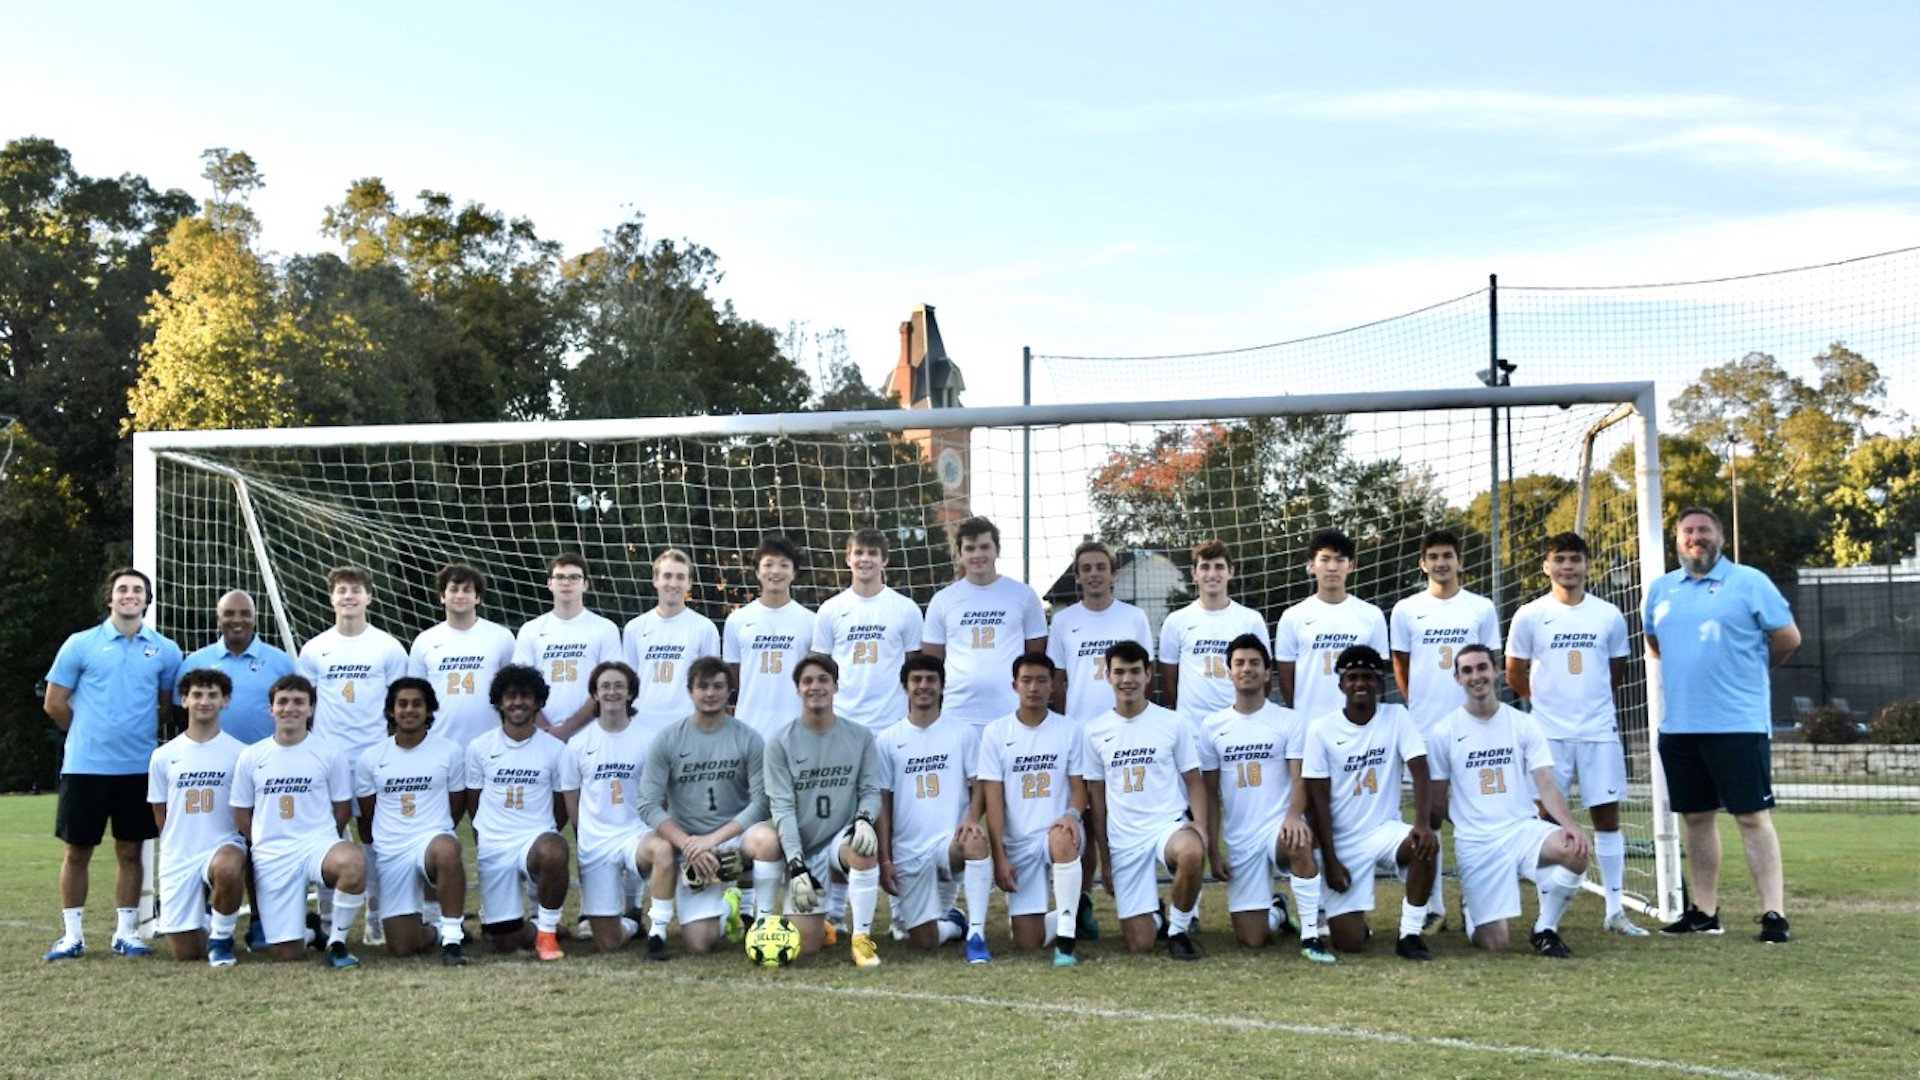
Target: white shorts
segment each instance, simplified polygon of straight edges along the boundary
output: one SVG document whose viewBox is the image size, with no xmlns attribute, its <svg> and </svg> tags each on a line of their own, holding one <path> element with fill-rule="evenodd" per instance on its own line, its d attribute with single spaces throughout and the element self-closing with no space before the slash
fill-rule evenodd
<svg viewBox="0 0 1920 1080">
<path fill-rule="evenodd" d="M 160 859 L 157 932 L 164 934 L 182 933 L 207 929 L 209 925 L 208 905 L 211 888 L 209 872 L 213 857 L 223 848 L 232 846 L 244 854 L 245 849 L 237 844 L 222 844 L 200 858 L 175 859 L 162 850 Z"/>
<path fill-rule="evenodd" d="M 1242 912 L 1268 909 L 1273 904 L 1273 883 L 1278 867 L 1275 849 L 1279 840 L 1277 833 L 1259 848 L 1227 853 L 1232 878 L 1227 884 L 1228 912 Z"/>
<path fill-rule="evenodd" d="M 1617 739 L 1605 742 L 1562 740 L 1549 740 L 1549 747 L 1555 763 L 1553 769 L 1555 782 L 1562 793 L 1571 799 L 1572 785 L 1577 775 L 1580 793 L 1579 804 L 1583 808 L 1622 802 L 1627 794 L 1625 761 L 1623 745 Z"/>
<path fill-rule="evenodd" d="M 591 852 L 582 850 L 579 854 L 580 894 L 580 913 L 582 917 L 614 917 L 623 914 L 627 908 L 628 884 L 642 877 L 636 858 L 639 845 L 651 832 L 642 826 L 636 826 L 619 839 Z"/>
<path fill-rule="evenodd" d="M 1007 899 L 1010 916 L 1050 914 L 1051 871 L 1053 864 L 1050 851 L 1050 827 L 1024 838 L 1008 838 L 1005 847 L 1016 876 L 1017 888 Z M 1085 838 L 1082 830 L 1080 841 L 1083 854 Z"/>
<path fill-rule="evenodd" d="M 1149 843 L 1126 849 L 1110 849 L 1110 856 L 1117 915 L 1122 919 L 1148 914 L 1157 910 L 1159 903 L 1158 876 L 1161 871 L 1170 869 L 1165 860 L 1165 849 L 1173 834 L 1187 825 L 1182 821 L 1170 824 Z"/>
<path fill-rule="evenodd" d="M 307 892 L 309 885 L 324 887 L 322 870 L 325 859 L 335 845 L 352 843 L 328 833 L 312 837 L 302 845 L 283 849 L 279 854 L 263 856 L 256 848 L 252 863 L 256 889 L 256 916 L 269 945 L 300 940 L 306 930 Z"/>
<path fill-rule="evenodd" d="M 483 841 L 477 844 L 477 863 L 480 887 L 481 921 L 484 926 L 508 922 L 526 917 L 526 888 L 534 882 L 527 865 L 531 850 L 540 838 L 551 833 L 542 832 L 515 842 L 490 844 Z"/>
<path fill-rule="evenodd" d="M 1327 887 L 1323 897 L 1322 911 L 1329 918 L 1347 913 L 1372 911 L 1374 904 L 1374 880 L 1377 873 L 1389 873 L 1404 882 L 1407 871 L 1397 863 L 1397 851 L 1413 828 L 1406 822 L 1388 821 L 1367 834 L 1342 840 L 1335 848 L 1351 879 L 1348 890 L 1340 893 Z M 1326 865 L 1322 854 L 1321 865 Z"/>
<path fill-rule="evenodd" d="M 420 837 L 411 842 L 390 849 L 378 842 L 369 853 L 380 900 L 379 916 L 383 920 L 408 915 L 417 915 L 424 911 L 425 889 L 428 883 L 426 860 L 428 846 L 441 835 L 453 837 L 453 833 L 436 833 Z"/>
<path fill-rule="evenodd" d="M 675 917 L 680 926 L 684 927 L 691 923 L 724 917 L 727 913 L 726 893 L 732 882 L 721 881 L 696 890 L 687 883 L 684 872 L 685 860 L 677 860 L 675 899 Z M 721 847 L 737 846 L 737 840 Z M 744 865 L 751 866 L 751 860 L 743 860 Z"/>
<path fill-rule="evenodd" d="M 835 872 L 844 874 L 846 870 L 839 857 L 839 850 L 844 842 L 843 836 L 837 833 L 833 839 L 819 848 L 807 853 L 805 859 L 806 866 L 821 889 L 816 908 L 810 915 L 826 915 L 826 893 Z M 801 914 L 793 908 L 791 890 L 788 889 L 783 904 L 784 913 L 790 915 Z"/>
<path fill-rule="evenodd" d="M 945 841 L 920 852 L 897 859 L 894 867 L 901 893 L 888 901 L 892 924 L 901 928 L 910 929 L 939 919 L 944 913 L 940 905 L 941 883 L 952 881 L 951 842 Z"/>
<path fill-rule="evenodd" d="M 1455 865 L 1465 906 L 1476 925 L 1487 925 L 1521 915 L 1521 894 L 1518 882 L 1523 877 L 1530 881 L 1539 881 L 1541 851 L 1547 839 L 1560 832 L 1560 826 L 1552 822 L 1520 819 L 1505 834 L 1471 844 L 1455 837 Z"/>
</svg>

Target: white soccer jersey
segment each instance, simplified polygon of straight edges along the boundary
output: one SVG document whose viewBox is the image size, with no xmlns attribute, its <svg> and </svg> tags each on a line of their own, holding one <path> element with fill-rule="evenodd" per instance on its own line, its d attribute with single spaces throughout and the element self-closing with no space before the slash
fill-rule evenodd
<svg viewBox="0 0 1920 1080">
<path fill-rule="evenodd" d="M 1204 723 L 1200 752 L 1203 770 L 1219 772 L 1223 821 L 1217 824 L 1229 854 L 1256 849 L 1272 850 L 1280 827 L 1290 807 L 1293 787 L 1288 761 L 1304 757 L 1305 727 L 1294 711 L 1268 701 L 1253 714 L 1244 714 L 1231 707 L 1212 714 Z"/>
<path fill-rule="evenodd" d="M 1537 819 L 1531 775 L 1535 769 L 1554 766 L 1550 748 L 1534 718 L 1502 702 L 1493 717 L 1483 722 L 1460 707 L 1447 714 L 1435 729 L 1434 748 L 1445 751 L 1428 760 L 1433 780 L 1449 782 L 1448 817 L 1454 824 L 1456 841 L 1464 843 L 1488 840 L 1507 835 L 1514 823 Z"/>
<path fill-rule="evenodd" d="M 409 653 L 408 674 L 425 679 L 433 686 L 438 702 L 432 733 L 463 748 L 500 721 L 490 702 L 491 681 L 496 673 L 514 660 L 516 641 L 505 627 L 481 618 L 471 627 L 460 631 L 443 622 L 417 635 Z"/>
<path fill-rule="evenodd" d="M 775 609 L 757 599 L 726 617 L 722 639 L 723 659 L 740 667 L 735 715 L 765 738 L 801 715 L 801 702 L 792 675 L 795 664 L 812 648 L 815 614 L 799 603 L 791 601 Z"/>
<path fill-rule="evenodd" d="M 1114 697 L 1105 677 L 1105 653 L 1108 647 L 1122 640 L 1133 640 L 1147 649 L 1150 664 L 1155 651 L 1149 619 L 1137 606 L 1117 600 L 1101 612 L 1094 612 L 1078 603 L 1056 613 L 1048 632 L 1047 654 L 1067 678 L 1066 716 L 1082 724 L 1114 708 Z"/>
<path fill-rule="evenodd" d="M 1438 721 L 1465 702 L 1465 690 L 1455 681 L 1453 663 L 1460 648 L 1470 644 L 1482 644 L 1497 653 L 1502 649 L 1498 615 L 1490 599 L 1463 589 L 1450 598 L 1440 598 L 1425 590 L 1401 599 L 1393 608 L 1390 623 L 1391 649 L 1408 654 L 1408 707 L 1423 731 L 1431 730 Z"/>
<path fill-rule="evenodd" d="M 256 857 L 269 858 L 298 848 L 317 837 L 338 835 L 333 804 L 352 802 L 352 785 L 347 755 L 323 736 L 310 734 L 296 745 L 283 747 L 273 736 L 246 747 L 236 761 L 230 799 L 231 807 L 252 809 L 251 842 Z"/>
<path fill-rule="evenodd" d="M 1150 843 L 1189 815 L 1188 791 L 1183 773 L 1201 768 L 1193 725 L 1172 711 L 1149 703 L 1140 715 L 1128 720 L 1111 709 L 1085 728 L 1081 764 L 1089 781 L 1104 783 L 1107 833 L 1111 850 L 1126 850 Z"/>
<path fill-rule="evenodd" d="M 412 851 L 424 838 L 455 831 L 450 796 L 468 789 L 463 746 L 440 736 L 437 721 L 434 730 L 414 748 L 402 748 L 391 737 L 362 755 L 353 766 L 355 798 L 376 797 L 373 846 L 375 853 Z"/>
<path fill-rule="evenodd" d="M 226 844 L 245 844 L 233 818 L 230 799 L 234 769 L 244 746 L 232 736 L 218 730 L 210 740 L 201 743 L 182 733 L 154 751 L 149 766 L 148 803 L 166 805 L 166 821 L 159 840 L 161 862 L 200 866 L 213 851 Z"/>
<path fill-rule="evenodd" d="M 1403 705 L 1381 704 L 1368 724 L 1353 725 L 1339 709 L 1308 723 L 1302 769 L 1303 778 L 1330 779 L 1330 811 L 1336 848 L 1389 822 L 1400 819 L 1401 790 L 1400 778 L 1404 762 L 1426 754 L 1425 745 L 1417 726 Z"/>
<path fill-rule="evenodd" d="M 653 734 L 633 724 L 618 732 L 611 732 L 596 722 L 580 730 L 567 745 L 579 781 L 579 819 L 574 823 L 580 858 L 585 862 L 597 861 L 644 828 L 639 815 L 639 786 Z"/>
<path fill-rule="evenodd" d="M 555 828 L 554 800 L 559 793 L 580 788 L 579 768 L 561 740 L 537 729 L 529 739 L 518 742 L 510 741 L 498 727 L 466 748 L 467 788 L 480 794 L 474 816 L 474 830 L 482 845 L 519 845 Z"/>
<path fill-rule="evenodd" d="M 622 659 L 620 630 L 611 620 L 590 610 L 586 610 L 567 620 L 549 612 L 530 621 L 521 628 L 515 644 L 514 663 L 536 667 L 550 690 L 543 712 L 549 723 L 558 724 L 572 716 L 590 698 L 588 680 L 593 668 L 602 662 Z M 496 714 L 493 726 L 499 726 Z"/>
<path fill-rule="evenodd" d="M 892 792 L 892 842 L 897 858 L 904 858 L 950 845 L 956 827 L 965 819 L 970 797 L 968 781 L 977 773 L 979 727 L 945 715 L 922 729 L 903 718 L 875 735 L 880 765 L 880 788 Z"/>
<path fill-rule="evenodd" d="M 1578 605 L 1565 605 L 1548 593 L 1520 607 L 1509 628 L 1508 655 L 1528 663 L 1533 714 L 1547 738 L 1581 741 L 1614 741 L 1618 739 L 1610 660 L 1628 656 L 1627 626 L 1621 611 L 1609 602 L 1587 593 Z"/>
<path fill-rule="evenodd" d="M 1169 615 L 1162 625 L 1158 655 L 1161 663 L 1178 665 L 1177 708 L 1197 729 L 1206 716 L 1232 705 L 1236 694 L 1229 673 L 1227 646 L 1238 636 L 1251 633 L 1265 642 L 1269 641 L 1263 618 L 1249 608 L 1231 600 L 1225 608 L 1210 611 L 1196 601 Z"/>
<path fill-rule="evenodd" d="M 946 646 L 943 715 L 960 718 L 978 726 L 1015 710 L 1019 704 L 1012 686 L 1012 662 L 1024 653 L 1028 639 L 1046 639 L 1047 631 L 1044 610 L 1037 594 L 1030 586 L 1002 575 L 989 585 L 979 586 L 962 579 L 942 588 L 928 605 L 923 637 L 926 644 Z"/>
<path fill-rule="evenodd" d="M 1340 652 L 1353 645 L 1370 645 L 1385 659 L 1390 651 L 1386 619 L 1377 607 L 1350 594 L 1338 604 L 1329 604 L 1313 595 L 1286 609 L 1275 628 L 1274 660 L 1295 664 L 1292 707 L 1303 716 L 1313 718 L 1344 707 L 1345 698 L 1339 687 L 1333 663 Z"/>
<path fill-rule="evenodd" d="M 318 695 L 314 703 L 313 733 L 329 739 L 352 759 L 386 737 L 385 698 L 389 683 L 408 674 L 407 652 L 390 634 L 369 625 L 359 634 L 348 638 L 332 627 L 309 640 L 299 653 L 298 671 L 314 683 Z"/>
<path fill-rule="evenodd" d="M 1071 776 L 1082 775 L 1083 725 L 1051 711 L 1039 725 L 1028 727 L 1014 713 L 994 721 L 980 732 L 977 776 L 980 780 L 1000 782 L 1004 788 L 1006 837 L 1017 840 L 1044 833 L 1069 807 L 1071 799 Z"/>
<path fill-rule="evenodd" d="M 811 650 L 833 656 L 840 668 L 839 688 L 834 703 L 836 715 L 878 731 L 903 717 L 907 704 L 899 676 L 906 654 L 919 650 L 923 637 L 923 619 L 919 607 L 894 589 L 884 587 L 872 597 L 862 597 L 850 589 L 837 594 L 821 605 L 815 620 Z"/>
<path fill-rule="evenodd" d="M 684 608 L 670 619 L 662 617 L 656 609 L 630 620 L 625 629 L 622 647 L 623 659 L 638 673 L 640 684 L 635 699 L 635 723 L 655 733 L 693 713 L 686 680 L 688 664 L 701 656 L 721 656 L 721 637 L 712 621 L 689 608 Z"/>
</svg>

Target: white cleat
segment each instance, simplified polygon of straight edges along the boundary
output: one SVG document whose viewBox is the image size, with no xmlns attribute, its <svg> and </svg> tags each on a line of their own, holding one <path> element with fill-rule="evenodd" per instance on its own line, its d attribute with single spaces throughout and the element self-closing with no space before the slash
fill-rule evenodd
<svg viewBox="0 0 1920 1080">
<path fill-rule="evenodd" d="M 1643 937 L 1650 936 L 1649 930 L 1634 924 L 1624 910 L 1606 917 L 1603 923 L 1603 929 L 1609 932 L 1631 937 Z"/>
</svg>

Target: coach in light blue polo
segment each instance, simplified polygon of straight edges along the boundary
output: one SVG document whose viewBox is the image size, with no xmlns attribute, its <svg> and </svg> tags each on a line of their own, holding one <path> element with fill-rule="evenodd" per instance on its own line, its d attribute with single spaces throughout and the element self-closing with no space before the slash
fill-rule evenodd
<svg viewBox="0 0 1920 1080">
<path fill-rule="evenodd" d="M 248 745 L 272 735 L 275 726 L 269 710 L 269 689 L 279 678 L 296 672 L 295 660 L 284 651 L 260 638 L 256 631 L 256 607 L 250 595 L 237 589 L 224 594 L 217 603 L 216 613 L 221 639 L 188 655 L 181 666 L 181 674 L 198 669 L 214 669 L 228 675 L 234 690 L 220 718 L 221 730 Z M 180 701 L 176 689 L 174 695 L 176 705 Z"/>
</svg>

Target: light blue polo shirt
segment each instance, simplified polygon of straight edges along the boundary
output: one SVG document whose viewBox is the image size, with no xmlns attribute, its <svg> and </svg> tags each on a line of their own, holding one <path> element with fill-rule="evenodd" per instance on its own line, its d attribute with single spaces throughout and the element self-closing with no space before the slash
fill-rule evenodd
<svg viewBox="0 0 1920 1080">
<path fill-rule="evenodd" d="M 1793 623 L 1790 607 L 1778 589 L 1763 573 L 1723 557 L 1705 576 L 1694 580 L 1683 568 L 1664 574 L 1647 591 L 1643 612 L 1645 631 L 1657 639 L 1661 659 L 1666 709 L 1661 729 L 1665 733 L 1772 733 L 1768 633 Z"/>
<path fill-rule="evenodd" d="M 110 619 L 95 627 L 71 635 L 61 647 L 46 678 L 49 683 L 71 689 L 73 717 L 66 739 L 63 773 L 114 775 L 145 774 L 158 743 L 158 706 L 163 692 L 171 694 L 183 658 L 176 643 L 144 624 L 131 637 L 120 634 Z"/>
<path fill-rule="evenodd" d="M 244 744 L 251 744 L 271 735 L 274 729 L 268 698 L 269 688 L 281 677 L 295 673 L 296 663 L 285 651 L 263 640 L 256 634 L 247 647 L 237 654 L 229 650 L 222 639 L 187 655 L 179 673 L 205 669 L 217 670 L 227 675 L 233 683 L 233 693 L 220 718 L 221 729 Z M 176 704 L 181 701 L 177 686 L 173 694 Z"/>
</svg>

